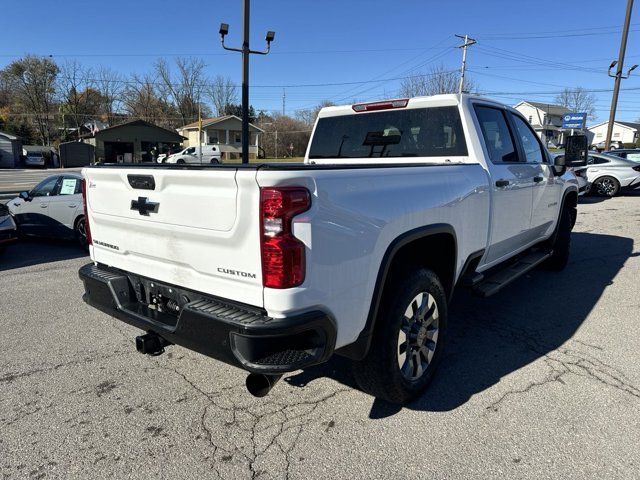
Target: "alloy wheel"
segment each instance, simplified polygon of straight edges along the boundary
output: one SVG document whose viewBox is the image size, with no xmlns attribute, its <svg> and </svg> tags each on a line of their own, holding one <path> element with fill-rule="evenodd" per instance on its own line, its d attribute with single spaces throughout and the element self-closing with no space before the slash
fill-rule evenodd
<svg viewBox="0 0 640 480">
<path fill-rule="evenodd" d="M 424 375 L 433 358 L 437 344 L 439 329 L 439 316 L 437 304 L 433 296 L 427 292 L 418 293 L 407 307 L 404 314 L 398 337 L 397 358 L 401 374 L 407 381 L 415 381 Z"/>
<path fill-rule="evenodd" d="M 597 185 L 597 190 L 599 194 L 608 196 L 612 196 L 616 190 L 616 186 L 613 180 L 609 178 L 604 178 L 599 181 Z"/>
<path fill-rule="evenodd" d="M 86 228 L 85 221 L 86 220 L 82 219 L 78 222 L 77 227 L 78 240 L 83 247 L 87 246 L 88 242 Z"/>
</svg>

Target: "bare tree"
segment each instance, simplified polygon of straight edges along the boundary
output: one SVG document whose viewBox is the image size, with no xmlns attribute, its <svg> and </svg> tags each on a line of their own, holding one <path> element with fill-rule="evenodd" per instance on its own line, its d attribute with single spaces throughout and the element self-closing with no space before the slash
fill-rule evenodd
<svg viewBox="0 0 640 480">
<path fill-rule="evenodd" d="M 311 109 L 298 110 L 295 115 L 297 119 L 303 122 L 308 128 L 312 128 L 321 109 L 327 107 L 335 105 L 332 101 L 328 100 L 324 100 L 319 104 L 315 107 Z"/>
<path fill-rule="evenodd" d="M 101 113 L 106 116 L 107 122 L 112 126 L 115 122 L 116 117 L 115 113 L 120 110 L 125 83 L 121 75 L 108 67 L 103 66 L 98 69 L 95 74 L 95 86 L 100 93 L 103 100 L 101 108 Z"/>
<path fill-rule="evenodd" d="M 226 110 L 228 105 L 238 104 L 237 88 L 233 83 L 230 78 L 219 75 L 213 79 L 213 81 L 207 90 L 207 94 L 213 106 L 214 112 L 217 116 L 222 116 Z"/>
<path fill-rule="evenodd" d="M 102 102 L 100 92 L 94 88 L 93 72 L 89 69 L 83 67 L 80 63 L 75 60 L 65 62 L 61 67 L 57 80 L 57 95 L 59 100 L 61 113 L 66 117 L 63 123 L 63 129 L 68 125 L 73 125 L 79 133 L 80 127 L 100 113 L 100 105 Z"/>
<path fill-rule="evenodd" d="M 595 119 L 595 114 L 596 110 L 595 105 L 596 99 L 595 95 L 591 94 L 582 87 L 577 87 L 573 89 L 565 88 L 555 99 L 556 103 L 568 109 L 573 112 L 585 112 L 588 119 Z"/>
<path fill-rule="evenodd" d="M 177 76 L 174 77 L 168 64 L 164 59 L 159 59 L 155 65 L 155 72 L 160 81 L 159 88 L 161 93 L 164 98 L 172 102 L 182 120 L 182 125 L 187 124 L 197 119 L 198 115 L 198 110 L 202 107 L 201 102 L 202 94 L 205 86 L 204 69 L 205 65 L 202 60 L 190 58 L 176 58 Z"/>
<path fill-rule="evenodd" d="M 275 157 L 276 149 L 279 157 L 291 157 L 304 155 L 308 143 L 310 138 L 311 129 L 304 121 L 279 114 L 272 117 L 264 116 L 261 120 L 261 128 L 265 131 L 261 135 L 261 145 L 267 157 Z M 276 138 L 277 140 L 277 149 L 276 146 Z M 289 148 L 293 145 L 293 149 Z"/>
<path fill-rule="evenodd" d="M 140 76 L 134 75 L 123 92 L 122 100 L 125 113 L 133 117 L 148 121 L 153 123 L 167 127 L 175 127 L 177 118 L 179 114 L 174 106 L 166 101 L 157 90 L 157 86 L 153 79 L 150 75 Z"/>
<path fill-rule="evenodd" d="M 403 97 L 426 96 L 440 94 L 457 93 L 459 88 L 459 70 L 447 70 L 442 64 L 431 68 L 429 73 L 413 75 L 403 79 L 400 86 L 399 95 Z M 473 81 L 466 76 L 463 90 L 467 92 L 475 90 L 475 85 Z"/>
<path fill-rule="evenodd" d="M 40 140 L 44 146 L 49 144 L 52 132 L 53 110 L 56 79 L 59 69 L 55 62 L 49 59 L 28 55 L 23 58 L 13 62 L 0 72 L 6 85 L 11 89 L 14 100 L 23 113 L 31 116 Z"/>
</svg>

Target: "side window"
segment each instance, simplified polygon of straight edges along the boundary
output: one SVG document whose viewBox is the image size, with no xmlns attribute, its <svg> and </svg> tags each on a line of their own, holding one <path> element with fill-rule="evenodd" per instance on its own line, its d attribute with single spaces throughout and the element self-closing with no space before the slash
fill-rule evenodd
<svg viewBox="0 0 640 480">
<path fill-rule="evenodd" d="M 187 154 L 194 154 L 195 152 L 195 147 L 191 147 L 189 148 L 184 152 Z"/>
<path fill-rule="evenodd" d="M 59 190 L 58 195 L 73 195 L 79 193 L 81 189 L 80 180 L 76 178 L 70 177 L 63 177 Z"/>
<path fill-rule="evenodd" d="M 55 190 L 59 177 L 56 176 L 46 179 L 35 187 L 30 193 L 31 197 L 51 196 L 55 194 Z"/>
<path fill-rule="evenodd" d="M 525 157 L 525 161 L 528 163 L 543 163 L 544 155 L 537 136 L 526 123 L 523 119 L 511 113 L 510 114 L 515 126 L 517 135 L 523 149 Z"/>
<path fill-rule="evenodd" d="M 503 111 L 499 109 L 477 105 L 475 110 L 490 158 L 493 163 L 512 162 L 519 162 L 518 156 L 514 147 L 510 131 Z"/>
</svg>

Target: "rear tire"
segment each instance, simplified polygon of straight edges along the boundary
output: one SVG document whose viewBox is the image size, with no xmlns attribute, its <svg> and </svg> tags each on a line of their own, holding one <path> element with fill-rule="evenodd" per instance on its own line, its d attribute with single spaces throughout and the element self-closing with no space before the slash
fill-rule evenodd
<svg viewBox="0 0 640 480">
<path fill-rule="evenodd" d="M 403 404 L 413 399 L 425 390 L 432 379 L 440 359 L 446 335 L 447 321 L 447 299 L 440 280 L 435 273 L 427 269 L 417 269 L 404 274 L 384 292 L 384 300 L 376 319 L 376 327 L 369 351 L 363 360 L 353 362 L 353 375 L 362 390 L 376 397 L 394 403 Z"/>
<path fill-rule="evenodd" d="M 180 159 L 176 161 L 176 164 L 185 164 L 185 161 L 182 159 Z"/>
<path fill-rule="evenodd" d="M 612 197 L 616 196 L 619 192 L 620 188 L 620 183 L 616 178 L 609 176 L 603 176 L 594 181 L 591 190 L 601 196 Z"/>
</svg>

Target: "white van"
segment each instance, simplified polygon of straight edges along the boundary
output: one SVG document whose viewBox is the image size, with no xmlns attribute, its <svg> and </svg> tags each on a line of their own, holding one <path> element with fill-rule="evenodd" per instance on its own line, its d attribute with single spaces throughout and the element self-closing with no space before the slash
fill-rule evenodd
<svg viewBox="0 0 640 480">
<path fill-rule="evenodd" d="M 163 163 L 172 163 L 183 164 L 187 163 L 191 164 L 208 163 L 220 163 L 221 153 L 219 147 L 211 145 L 201 145 L 201 152 L 202 160 L 199 156 L 200 153 L 197 146 L 188 147 L 183 150 L 168 157 L 166 159 Z"/>
</svg>

